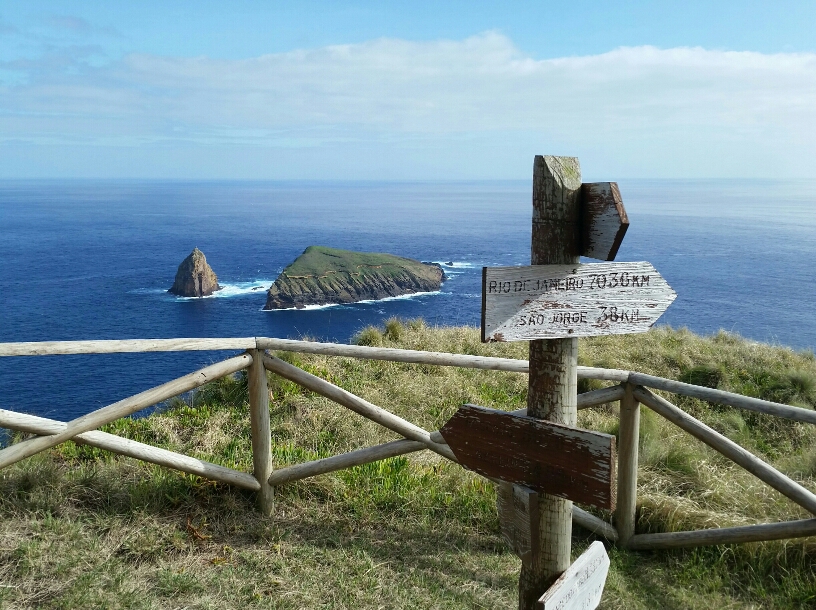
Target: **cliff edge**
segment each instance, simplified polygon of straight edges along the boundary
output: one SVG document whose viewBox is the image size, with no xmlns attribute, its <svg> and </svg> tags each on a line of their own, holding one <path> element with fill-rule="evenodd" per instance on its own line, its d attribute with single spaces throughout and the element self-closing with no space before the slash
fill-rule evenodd
<svg viewBox="0 0 816 610">
<path fill-rule="evenodd" d="M 336 304 L 378 299 L 420 292 L 429 292 L 439 290 L 445 277 L 442 267 L 388 254 L 357 252 L 310 245 L 293 263 L 286 267 L 267 292 L 267 299 L 264 309 L 302 308 L 311 305 Z"/>
<path fill-rule="evenodd" d="M 184 297 L 201 297 L 209 295 L 222 288 L 218 285 L 217 277 L 207 262 L 204 254 L 196 247 L 188 257 L 179 265 L 173 286 L 167 291 L 173 294 Z"/>
</svg>

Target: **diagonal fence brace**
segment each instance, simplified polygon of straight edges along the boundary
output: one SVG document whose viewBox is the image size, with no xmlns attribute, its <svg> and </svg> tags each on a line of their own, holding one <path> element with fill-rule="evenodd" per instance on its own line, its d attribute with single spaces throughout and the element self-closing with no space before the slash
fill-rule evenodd
<svg viewBox="0 0 816 610">
<path fill-rule="evenodd" d="M 277 374 L 333 401 L 393 431 L 410 440 L 421 442 L 429 449 L 452 461 L 457 462 L 452 450 L 445 444 L 433 441 L 429 432 L 331 383 L 309 373 L 274 356 L 264 355 L 264 365 L 268 370 Z"/>
<path fill-rule="evenodd" d="M 14 444 L 0 451 L 0 469 L 69 440 L 76 436 L 131 414 L 182 393 L 201 386 L 206 383 L 244 369 L 251 364 L 252 358 L 248 353 L 206 367 L 182 377 L 132 396 L 70 421 L 62 432 L 49 436 L 41 436 Z"/>
</svg>

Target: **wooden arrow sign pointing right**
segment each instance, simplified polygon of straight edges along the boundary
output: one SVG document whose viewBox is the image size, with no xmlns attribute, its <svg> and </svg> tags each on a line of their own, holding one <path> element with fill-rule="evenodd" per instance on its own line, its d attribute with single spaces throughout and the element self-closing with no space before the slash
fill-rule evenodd
<svg viewBox="0 0 816 610">
<path fill-rule="evenodd" d="M 581 255 L 586 257 L 609 261 L 614 260 L 630 223 L 629 222 L 617 184 L 612 181 L 602 183 L 585 183 L 581 185 L 582 243 Z"/>
<path fill-rule="evenodd" d="M 514 341 L 646 332 L 675 299 L 676 293 L 649 262 L 614 262 L 570 265 L 543 265 L 520 267 L 483 267 L 482 341 Z"/>
</svg>

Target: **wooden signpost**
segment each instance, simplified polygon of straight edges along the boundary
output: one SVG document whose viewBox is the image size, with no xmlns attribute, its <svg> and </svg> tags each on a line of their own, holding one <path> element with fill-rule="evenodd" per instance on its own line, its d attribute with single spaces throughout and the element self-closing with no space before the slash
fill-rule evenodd
<svg viewBox="0 0 816 610">
<path fill-rule="evenodd" d="M 483 268 L 482 341 L 512 341 L 646 332 L 675 299 L 677 295 L 652 265 L 646 262 L 618 262 L 589 264 Z"/>
<path fill-rule="evenodd" d="M 609 557 L 602 542 L 595 541 L 555 582 L 538 601 L 538 609 L 543 610 L 594 610 L 599 605 L 610 565 Z"/>
<path fill-rule="evenodd" d="M 580 256 L 613 261 L 630 224 L 616 183 L 581 184 L 580 165 L 575 157 L 537 156 L 534 161 L 531 266 L 483 269 L 482 341 L 530 341 L 527 417 L 465 404 L 440 431 L 461 464 L 500 481 L 497 500 L 502 532 L 522 560 L 519 587 L 519 610 L 594 609 L 599 603 L 609 564 L 603 545 L 597 542 L 571 566 L 572 501 L 611 509 L 615 507 L 616 478 L 615 437 L 577 428 L 577 337 L 643 332 L 649 329 L 677 296 L 651 264 L 645 262 L 580 264 Z M 637 437 L 621 431 L 621 489 L 630 489 L 636 479 Z M 634 513 L 633 494 L 627 493 L 615 515 L 633 523 Z M 626 430 L 637 430 L 637 402 L 628 397 L 621 417 L 635 421 Z"/>
<path fill-rule="evenodd" d="M 485 476 L 520 484 L 532 489 L 600 508 L 615 509 L 615 436 L 579 429 L 538 419 L 472 405 L 463 405 L 440 430 L 440 431 L 461 464 Z"/>
</svg>

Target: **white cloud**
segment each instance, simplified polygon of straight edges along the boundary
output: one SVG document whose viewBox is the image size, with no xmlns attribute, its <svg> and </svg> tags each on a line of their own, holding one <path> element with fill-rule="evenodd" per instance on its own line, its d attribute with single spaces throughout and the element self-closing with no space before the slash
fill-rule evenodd
<svg viewBox="0 0 816 610">
<path fill-rule="evenodd" d="M 811 178 L 816 142 L 816 54 L 768 54 L 687 48 L 659 49 L 652 47 L 621 48 L 599 55 L 538 60 L 525 56 L 504 35 L 488 33 L 459 41 L 416 42 L 386 39 L 236 60 L 131 55 L 104 67 L 92 67 L 78 60 L 66 66 L 32 68 L 25 83 L 0 88 L 0 139 L 18 146 L 118 146 L 146 151 L 153 147 L 280 149 L 307 148 L 319 157 L 321 149 L 336 151 L 399 151 L 399 164 L 414 160 L 421 169 L 423 149 L 433 148 L 433 157 L 453 159 L 475 145 L 483 148 L 466 154 L 486 160 L 474 173 L 496 177 L 528 174 L 532 153 L 576 153 L 626 175 L 804 175 Z M 513 150 L 529 161 L 517 172 L 492 159 Z"/>
</svg>

